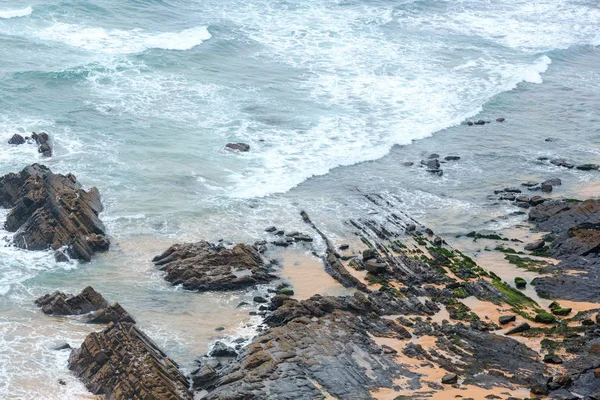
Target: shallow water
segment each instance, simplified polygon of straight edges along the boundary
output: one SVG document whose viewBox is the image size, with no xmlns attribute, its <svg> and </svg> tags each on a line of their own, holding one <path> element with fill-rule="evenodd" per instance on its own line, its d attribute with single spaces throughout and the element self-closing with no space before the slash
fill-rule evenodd
<svg viewBox="0 0 600 400">
<path fill-rule="evenodd" d="M 523 220 L 523 216 L 504 217 L 519 208 L 487 197 L 495 188 L 518 185 L 522 181 L 560 177 L 564 182 L 554 195 L 572 197 L 597 194 L 597 173 L 564 169 L 536 161 L 537 156 L 562 157 L 576 163 L 600 163 L 600 98 L 599 5 L 592 0 L 410 1 L 303 1 L 176 0 L 147 2 L 106 0 L 25 2 L 9 0 L 0 5 L 0 107 L 0 174 L 14 172 L 33 162 L 43 162 L 57 172 L 73 172 L 85 186 L 99 187 L 106 209 L 102 215 L 115 245 L 89 264 L 56 264 L 50 254 L 0 247 L 0 398 L 84 398 L 85 390 L 66 372 L 66 355 L 50 350 L 55 342 L 64 341 L 77 346 L 92 328 L 75 321 L 49 318 L 40 314 L 32 303 L 37 296 L 55 290 L 77 292 L 89 284 L 129 310 L 147 333 L 188 371 L 213 340 L 237 331 L 251 336 L 249 309 L 236 309 L 237 304 L 263 290 L 226 294 L 193 294 L 168 285 L 148 260 L 175 242 L 195 239 L 245 241 L 267 238 L 264 228 L 272 224 L 287 230 L 309 231 L 298 216 L 302 208 L 337 243 L 347 242 L 351 231 L 342 221 L 350 217 L 377 216 L 363 194 L 384 192 L 403 210 L 448 237 L 473 230 L 509 228 Z M 49 131 L 56 155 L 43 161 L 34 146 L 10 146 L 5 142 L 14 132 Z M 405 167 L 404 161 L 418 162 L 433 153 L 462 156 L 460 161 L 444 164 L 444 176 L 433 176 L 417 166 Z M 237 155 L 222 148 L 228 141 L 243 141 L 251 144 L 251 152 Z M 472 127 L 459 124 L 466 118 L 493 120 L 502 115 L 506 122 Z M 330 285 L 312 262 L 307 285 L 314 279 L 319 285 Z M 39 384 L 67 379 L 67 386 Z M 297 259 L 283 269 L 291 272 Z"/>
</svg>

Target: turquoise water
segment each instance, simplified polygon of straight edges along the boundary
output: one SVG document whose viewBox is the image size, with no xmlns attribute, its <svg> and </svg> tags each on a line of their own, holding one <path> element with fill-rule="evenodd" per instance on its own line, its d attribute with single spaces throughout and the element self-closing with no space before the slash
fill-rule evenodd
<svg viewBox="0 0 600 400">
<path fill-rule="evenodd" d="M 495 218 L 515 210 L 486 197 L 494 188 L 559 175 L 564 181 L 563 194 L 597 179 L 593 174 L 566 170 L 534 161 L 538 156 L 563 157 L 578 163 L 600 162 L 598 119 L 600 112 L 600 5 L 592 0 L 483 1 L 253 1 L 221 0 L 1 2 L 0 12 L 0 173 L 13 172 L 32 162 L 42 161 L 57 172 L 73 172 L 85 186 L 98 186 L 107 209 L 103 216 L 115 244 L 112 251 L 89 264 L 56 265 L 49 254 L 0 247 L 0 398 L 81 398 L 85 392 L 72 378 L 64 389 L 54 379 L 68 377 L 64 356 L 50 350 L 53 343 L 65 340 L 76 346 L 90 329 L 75 322 L 41 317 L 30 302 L 39 294 L 58 289 L 76 292 L 89 283 L 136 315 L 141 325 L 187 369 L 214 336 L 213 327 L 224 324 L 232 331 L 247 323 L 243 312 L 233 311 L 239 299 L 253 294 L 195 295 L 168 287 L 148 260 L 174 241 L 199 239 L 249 241 L 264 237 L 263 227 L 274 224 L 290 229 L 305 229 L 297 214 L 303 208 L 337 241 L 348 233 L 341 220 L 371 213 L 361 194 L 380 191 L 395 197 L 405 210 L 448 236 L 478 227 L 501 228 L 519 221 Z M 11 147 L 5 142 L 13 133 L 44 130 L 51 134 L 56 151 L 52 159 L 42 160 L 34 147 Z M 418 162 L 431 153 L 461 155 L 461 162 L 445 165 L 444 177 L 436 177 L 419 168 L 402 166 L 404 161 Z M 459 125 L 467 118 L 493 119 L 506 116 L 506 123 L 474 127 Z M 251 152 L 237 155 L 222 148 L 229 141 L 250 143 Z M 52 383 L 51 390 L 22 378 Z"/>
</svg>

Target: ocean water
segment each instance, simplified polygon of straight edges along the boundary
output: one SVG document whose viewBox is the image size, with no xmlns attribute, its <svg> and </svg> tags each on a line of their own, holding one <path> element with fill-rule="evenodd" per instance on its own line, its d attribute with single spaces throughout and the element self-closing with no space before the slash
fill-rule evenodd
<svg viewBox="0 0 600 400">
<path fill-rule="evenodd" d="M 182 0 L 4 1 L 0 9 L 0 174 L 14 172 L 33 162 L 43 162 L 57 172 L 73 172 L 85 186 L 98 186 L 106 208 L 103 216 L 115 246 L 89 264 L 56 264 L 50 254 L 0 247 L 0 399 L 80 399 L 90 395 L 66 370 L 67 353 L 52 351 L 54 344 L 66 341 L 76 347 L 93 328 L 73 319 L 43 317 L 31 302 L 39 295 L 54 290 L 77 292 L 89 284 L 133 313 L 142 327 L 187 370 L 219 334 L 213 328 L 224 325 L 226 334 L 252 334 L 248 312 L 235 306 L 254 292 L 223 294 L 189 294 L 164 282 L 149 260 L 174 242 L 188 240 L 251 241 L 265 237 L 264 226 L 275 224 L 289 230 L 306 230 L 297 214 L 304 208 L 333 239 L 342 242 L 349 233 L 343 219 L 374 214 L 363 194 L 384 193 L 405 211 L 449 236 L 476 229 L 498 229 L 516 224 L 524 217 L 500 218 L 516 209 L 488 197 L 492 189 L 555 176 L 565 181 L 558 194 L 574 196 L 581 187 L 598 180 L 595 173 L 567 170 L 537 161 L 537 157 L 563 157 L 576 163 L 600 163 L 600 4 L 595 0 L 301 1 Z M 6 143 L 11 134 L 44 130 L 52 136 L 55 155 L 43 160 L 33 146 L 11 146 Z M 417 166 L 405 167 L 404 161 L 418 162 L 433 153 L 462 156 L 459 162 L 444 164 L 444 176 L 433 176 Z M 507 122 L 471 127 L 462 124 L 467 118 L 492 120 L 504 116 Z M 223 149 L 231 141 L 250 143 L 251 152 L 240 154 Z"/>
</svg>

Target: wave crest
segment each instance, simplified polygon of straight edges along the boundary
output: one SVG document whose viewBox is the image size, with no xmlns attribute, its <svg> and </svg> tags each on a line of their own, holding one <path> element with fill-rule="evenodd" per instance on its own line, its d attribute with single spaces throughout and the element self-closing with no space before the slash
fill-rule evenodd
<svg viewBox="0 0 600 400">
<path fill-rule="evenodd" d="M 0 10 L 0 19 L 9 19 L 13 18 L 29 16 L 32 12 L 33 11 L 31 5 L 23 9 L 13 10 Z"/>
<path fill-rule="evenodd" d="M 75 24 L 58 23 L 35 34 L 39 39 L 59 42 L 91 51 L 118 54 L 126 54 L 139 53 L 151 48 L 170 50 L 189 50 L 201 44 L 212 37 L 206 26 L 200 26 L 184 30 L 180 32 L 171 32 L 157 33 L 145 31 L 140 29 L 128 30 L 108 30 L 101 28 L 90 28 Z"/>
</svg>

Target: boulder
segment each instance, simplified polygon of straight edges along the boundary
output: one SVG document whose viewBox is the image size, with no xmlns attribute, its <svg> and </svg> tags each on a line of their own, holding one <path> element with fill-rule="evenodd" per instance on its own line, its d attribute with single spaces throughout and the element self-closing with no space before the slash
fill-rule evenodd
<svg viewBox="0 0 600 400">
<path fill-rule="evenodd" d="M 369 272 L 373 274 L 380 274 L 386 272 L 387 268 L 387 266 L 385 263 L 381 263 L 374 260 L 370 260 L 366 262 L 365 263 L 365 269 Z"/>
<path fill-rule="evenodd" d="M 540 249 L 544 247 L 545 243 L 543 240 L 538 240 L 540 241 L 533 242 L 526 245 L 525 245 L 524 249 L 528 251 L 534 251 Z"/>
<path fill-rule="evenodd" d="M 175 285 L 181 284 L 187 290 L 205 291 L 216 290 L 216 291 L 233 290 L 271 281 L 276 278 L 269 273 L 271 266 L 264 263 L 259 253 L 255 247 L 244 244 L 238 244 L 232 248 L 227 248 L 220 245 L 214 245 L 205 241 L 193 243 L 175 244 L 158 256 L 154 257 L 153 261 L 160 269 L 166 273 L 165 279 Z"/>
<path fill-rule="evenodd" d="M 450 384 L 455 384 L 458 382 L 458 378 L 457 374 L 453 373 L 449 373 L 449 374 L 444 375 L 441 380 L 442 385 L 443 384 L 447 384 L 452 385 Z"/>
<path fill-rule="evenodd" d="M 527 284 L 526 280 L 520 277 L 515 277 L 514 282 L 515 282 L 515 286 L 519 289 L 525 288 Z"/>
<path fill-rule="evenodd" d="M 502 325 L 509 324 L 507 323 L 513 322 L 516 320 L 516 316 L 514 315 L 508 315 L 506 316 L 500 316 L 499 319 L 499 323 Z"/>
<path fill-rule="evenodd" d="M 506 332 L 506 335 L 511 335 L 513 334 L 525 332 L 531 328 L 529 324 L 527 323 L 523 323 Z"/>
<path fill-rule="evenodd" d="M 501 122 L 500 123 L 505 121 L 505 118 L 504 117 L 500 117 L 496 119 L 497 122 Z"/>
<path fill-rule="evenodd" d="M 212 357 L 236 357 L 237 353 L 233 348 L 226 345 L 220 341 L 217 341 L 209 354 Z"/>
<path fill-rule="evenodd" d="M 245 143 L 227 143 L 225 147 L 230 150 L 242 152 L 248 152 L 250 149 L 250 145 L 249 145 Z"/>
<path fill-rule="evenodd" d="M 120 322 L 109 324 L 107 328 L 100 332 L 94 332 L 87 336 L 80 348 L 73 350 L 69 358 L 68 366 L 84 384 L 91 393 L 98 395 L 104 395 L 107 400 L 149 399 L 180 400 L 192 400 L 192 394 L 188 391 L 189 383 L 177 364 L 166 356 L 164 352 L 147 336 L 132 323 Z"/>
<path fill-rule="evenodd" d="M 564 362 L 563 361 L 560 357 L 555 354 L 549 353 L 551 354 L 548 354 L 544 355 L 543 361 L 546 363 L 553 364 L 561 364 Z"/>
<path fill-rule="evenodd" d="M 447 161 L 457 161 L 461 159 L 461 157 L 459 156 L 446 156 L 444 159 Z"/>
<path fill-rule="evenodd" d="M 438 159 L 436 158 L 434 159 L 430 159 L 426 161 L 422 162 L 423 163 L 426 165 L 428 169 L 433 170 L 439 170 L 441 165 Z"/>
<path fill-rule="evenodd" d="M 106 235 L 104 226 L 98 217 L 103 208 L 98 190 L 93 188 L 86 192 L 72 174 L 63 175 L 54 173 L 44 165 L 34 164 L 16 174 L 12 173 L 0 178 L 0 207 L 12 207 L 5 223 L 5 229 L 15 233 L 13 241 L 17 247 L 32 250 L 58 249 L 62 247 L 71 258 L 89 261 L 95 252 L 108 250 L 110 242 Z"/>
<path fill-rule="evenodd" d="M 378 254 L 376 250 L 372 249 L 367 249 L 362 252 L 363 261 L 367 261 L 371 259 L 377 258 Z"/>
<path fill-rule="evenodd" d="M 542 182 L 541 185 L 559 186 L 562 185 L 562 182 L 560 178 L 552 178 Z"/>
<path fill-rule="evenodd" d="M 32 134 L 32 138 L 38 145 L 38 152 L 42 154 L 44 157 L 48 157 L 52 156 L 52 149 L 50 145 L 49 139 L 49 135 L 45 132 L 41 132 L 40 134 L 33 132 Z"/>
<path fill-rule="evenodd" d="M 16 145 L 20 145 L 26 143 L 25 139 L 20 135 L 19 134 L 15 134 L 8 140 L 8 144 Z"/>
</svg>

